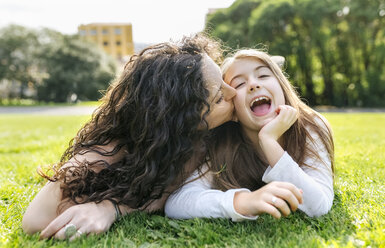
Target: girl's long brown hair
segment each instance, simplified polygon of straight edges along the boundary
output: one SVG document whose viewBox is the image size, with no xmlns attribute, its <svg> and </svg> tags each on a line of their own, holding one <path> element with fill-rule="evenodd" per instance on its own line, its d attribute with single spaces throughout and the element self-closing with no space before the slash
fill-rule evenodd
<svg viewBox="0 0 385 248">
<path fill-rule="evenodd" d="M 62 156 L 60 163 L 53 168 L 54 176 L 49 176 L 41 171 L 41 175 L 50 180 L 61 182 L 62 198 L 79 204 L 94 201 L 110 200 L 135 208 L 145 207 L 154 200 L 160 198 L 168 186 L 182 181 L 183 166 L 193 155 L 193 144 L 200 144 L 201 136 L 208 131 L 198 131 L 197 126 L 202 123 L 202 111 L 207 110 L 203 116 L 203 121 L 207 126 L 204 117 L 211 109 L 207 101 L 209 94 L 202 73 L 203 55 L 207 54 L 216 61 L 221 55 L 218 43 L 200 34 L 192 37 L 185 38 L 180 42 L 170 42 L 154 45 L 145 49 L 137 55 L 131 57 L 119 79 L 108 90 L 101 105 L 72 141 Z M 76 160 L 77 155 L 87 155 L 87 153 L 96 153 L 107 159 L 91 162 Z M 107 158 L 116 156 L 123 154 L 117 162 L 109 163 Z M 102 147 L 113 144 L 113 151 L 108 151 Z M 75 161 L 74 165 L 67 161 Z"/>
<path fill-rule="evenodd" d="M 284 143 L 282 148 L 301 166 L 307 166 L 312 167 L 312 164 L 305 164 L 305 158 L 310 157 L 322 161 L 318 151 L 310 144 L 315 142 L 310 132 L 317 134 L 325 147 L 331 162 L 331 168 L 334 172 L 334 146 L 331 129 L 325 119 L 319 114 L 301 101 L 297 93 L 285 76 L 280 67 L 271 58 L 267 53 L 251 49 L 237 51 L 232 57 L 227 58 L 222 65 L 223 78 L 233 61 L 245 58 L 252 58 L 260 61 L 269 67 L 276 77 L 282 88 L 285 99 L 285 104 L 296 108 L 299 114 L 297 121 L 283 134 Z M 244 187 L 254 191 L 264 185 L 262 181 L 262 176 L 268 165 L 260 159 L 251 142 L 244 134 L 239 123 L 230 122 L 211 131 L 211 141 L 208 148 L 209 152 L 211 170 L 214 171 L 215 176 L 214 180 L 216 187 L 222 190 Z M 328 165 L 323 161 L 326 167 Z"/>
</svg>

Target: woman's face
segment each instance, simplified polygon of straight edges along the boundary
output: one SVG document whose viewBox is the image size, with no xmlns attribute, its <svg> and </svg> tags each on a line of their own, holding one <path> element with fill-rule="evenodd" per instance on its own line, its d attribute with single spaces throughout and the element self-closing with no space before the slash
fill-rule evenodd
<svg viewBox="0 0 385 248">
<path fill-rule="evenodd" d="M 203 75 L 206 86 L 210 93 L 208 100 L 209 105 L 210 103 L 210 111 L 205 118 L 209 126 L 209 129 L 214 128 L 234 118 L 234 106 L 232 100 L 236 94 L 236 90 L 231 87 L 224 82 L 222 78 L 221 72 L 218 65 L 208 56 L 204 54 L 203 61 Z M 199 128 L 205 128 L 202 124 Z M 204 108 L 203 113 L 208 109 Z"/>
<path fill-rule="evenodd" d="M 266 124 L 276 117 L 276 110 L 279 105 L 285 105 L 285 98 L 282 89 L 278 80 L 270 68 L 259 60 L 254 58 L 243 58 L 235 60 L 226 73 L 224 80 L 232 87 L 236 90 L 237 94 L 234 99 L 234 103 L 236 115 L 239 121 L 244 128 L 255 131 L 259 131 Z"/>
</svg>

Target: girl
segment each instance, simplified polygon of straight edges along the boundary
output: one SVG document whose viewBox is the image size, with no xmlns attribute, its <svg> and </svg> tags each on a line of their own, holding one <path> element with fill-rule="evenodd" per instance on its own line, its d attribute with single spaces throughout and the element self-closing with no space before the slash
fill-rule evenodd
<svg viewBox="0 0 385 248">
<path fill-rule="evenodd" d="M 267 213 L 277 218 L 282 214 L 286 216 L 298 208 L 310 216 L 319 216 L 325 214 L 330 210 L 333 199 L 333 165 L 334 147 L 330 126 L 324 118 L 301 101 L 277 64 L 273 62 L 270 56 L 263 52 L 254 50 L 240 50 L 232 57 L 226 59 L 222 66 L 223 77 L 225 82 L 237 90 L 237 95 L 233 98 L 238 123 L 228 123 L 214 130 L 211 144 L 209 148 L 209 162 L 202 169 L 203 175 L 197 170 L 180 190 L 171 195 L 167 201 L 165 208 L 166 215 L 173 218 L 214 217 L 232 218 L 233 220 L 254 219 L 262 213 Z"/>
<path fill-rule="evenodd" d="M 236 94 L 235 90 L 223 82 L 220 70 L 215 62 L 221 54 L 218 43 L 202 35 L 184 39 L 178 43 L 163 43 L 149 47 L 130 59 L 126 65 L 121 77 L 108 91 L 101 105 L 90 120 L 79 132 L 63 155 L 59 164 L 53 168 L 54 176 L 40 173 L 51 181 L 39 192 L 28 208 L 23 219 L 23 230 L 30 234 L 41 231 L 41 238 L 53 237 L 61 239 L 68 238 L 74 239 L 82 234 L 99 233 L 107 230 L 119 215 L 129 213 L 135 210 L 151 211 L 162 209 L 167 195 L 177 188 L 196 167 L 194 167 L 202 158 L 202 139 L 208 130 L 232 119 L 233 111 L 232 97 Z"/>
</svg>

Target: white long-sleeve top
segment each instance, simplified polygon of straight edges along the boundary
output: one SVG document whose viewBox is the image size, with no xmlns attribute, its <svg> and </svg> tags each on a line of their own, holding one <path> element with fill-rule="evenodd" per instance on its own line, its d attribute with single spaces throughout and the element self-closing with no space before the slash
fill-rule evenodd
<svg viewBox="0 0 385 248">
<path fill-rule="evenodd" d="M 314 158 L 305 158 L 305 163 L 313 167 L 299 166 L 286 151 L 279 161 L 273 167 L 269 166 L 264 173 L 262 180 L 266 183 L 277 181 L 289 182 L 303 190 L 303 204 L 299 204 L 299 209 L 311 217 L 316 217 L 327 213 L 331 208 L 334 196 L 333 185 L 333 176 L 331 166 L 331 162 L 326 149 L 319 137 L 315 132 L 309 131 L 315 143 L 308 140 L 308 144 L 314 147 L 319 154 L 322 161 Z M 209 172 L 199 178 L 199 174 L 197 170 L 187 180 L 186 184 L 168 198 L 165 207 L 165 215 L 172 218 L 185 219 L 199 217 L 226 218 L 230 218 L 234 221 L 239 221 L 247 219 L 256 219 L 257 217 L 244 216 L 236 212 L 234 208 L 234 193 L 240 191 L 251 191 L 245 188 L 231 189 L 224 192 L 220 190 L 212 189 L 213 173 Z M 202 171 L 208 170 L 208 166 L 203 166 Z"/>
</svg>

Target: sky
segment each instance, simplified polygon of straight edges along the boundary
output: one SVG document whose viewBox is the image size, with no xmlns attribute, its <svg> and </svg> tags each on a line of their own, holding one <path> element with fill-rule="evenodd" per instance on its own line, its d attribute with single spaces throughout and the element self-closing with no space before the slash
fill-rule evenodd
<svg viewBox="0 0 385 248">
<path fill-rule="evenodd" d="M 66 34 L 73 34 L 77 32 L 77 27 L 81 24 L 87 24 L 95 22 L 122 23 L 131 23 L 133 27 L 133 38 L 135 43 L 154 43 L 179 39 L 184 35 L 189 35 L 201 31 L 204 27 L 205 17 L 209 8 L 225 8 L 230 6 L 235 0 L 102 0 L 0 0 L 0 28 L 11 24 L 17 24 L 33 28 L 46 27 L 51 28 Z"/>
</svg>

